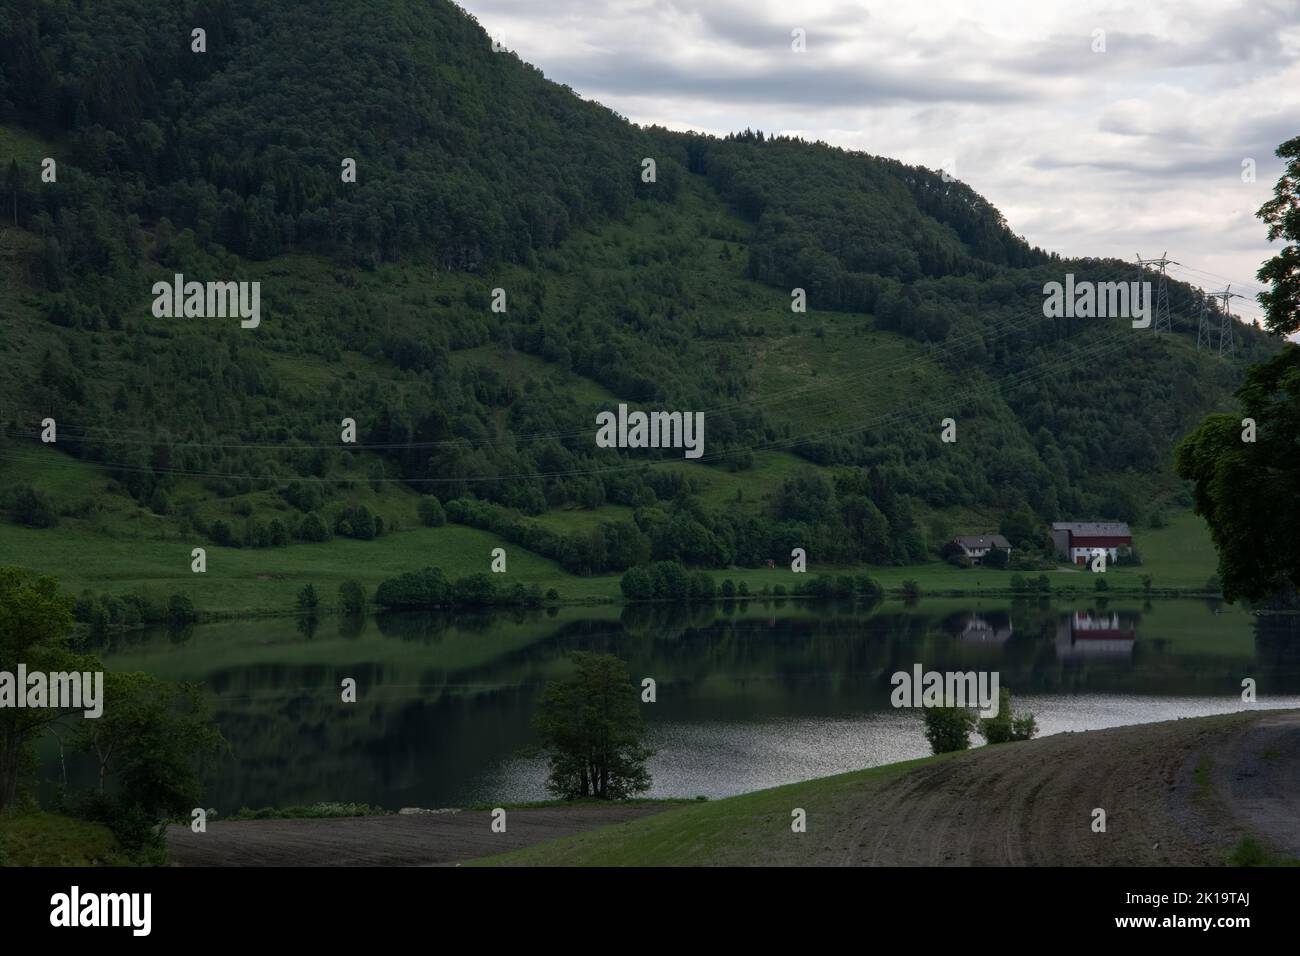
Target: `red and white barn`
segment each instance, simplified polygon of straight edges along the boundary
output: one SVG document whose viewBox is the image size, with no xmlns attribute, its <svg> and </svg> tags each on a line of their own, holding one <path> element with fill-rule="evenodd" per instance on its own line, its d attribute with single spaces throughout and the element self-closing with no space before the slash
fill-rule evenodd
<svg viewBox="0 0 1300 956">
<path fill-rule="evenodd" d="M 1086 563 L 1092 559 L 1095 549 L 1105 549 L 1111 561 L 1116 560 L 1121 550 L 1127 551 L 1132 549 L 1131 531 L 1125 522 L 1058 522 L 1052 524 L 1052 537 L 1057 553 L 1075 564 Z"/>
</svg>

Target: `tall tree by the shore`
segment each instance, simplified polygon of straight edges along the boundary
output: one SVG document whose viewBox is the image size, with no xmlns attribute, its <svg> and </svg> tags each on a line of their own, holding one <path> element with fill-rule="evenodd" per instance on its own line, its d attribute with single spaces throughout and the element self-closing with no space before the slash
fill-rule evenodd
<svg viewBox="0 0 1300 956">
<path fill-rule="evenodd" d="M 16 676 L 19 664 L 24 664 L 29 672 L 92 671 L 103 669 L 96 659 L 76 654 L 69 648 L 69 635 L 73 621 L 71 597 L 60 593 L 56 579 L 14 567 L 0 567 L 0 672 Z M 0 710 L 0 812 L 17 800 L 19 776 L 32 759 L 31 749 L 37 736 L 49 726 L 71 712 L 52 707 L 15 707 L 16 701 L 8 701 Z M 14 686 L 14 694 L 27 694 L 27 687 Z"/>
<path fill-rule="evenodd" d="M 1179 475 L 1194 482 L 1195 511 L 1207 521 L 1219 554 L 1219 569 L 1225 598 L 1231 601 L 1241 597 L 1254 601 L 1270 599 L 1280 592 L 1300 588 L 1300 509 L 1293 507 L 1300 493 L 1300 346 L 1288 344 L 1273 359 L 1251 367 L 1238 394 L 1242 415 L 1211 414 L 1178 446 L 1175 464 Z M 1270 333 L 1281 336 L 1300 331 L 1300 247 L 1292 243 L 1260 269 L 1257 277 L 1272 284 L 1272 289 L 1260 295 Z M 1276 152 L 1290 159 L 1277 184 L 1274 198 L 1256 213 L 1268 226 L 1268 239 L 1300 240 L 1300 136 L 1283 143 Z"/>
<path fill-rule="evenodd" d="M 143 672 L 106 673 L 104 711 L 100 718 L 82 722 L 73 738 L 74 749 L 93 758 L 98 785 L 96 790 L 80 797 L 80 815 L 109 825 L 127 851 L 160 854 L 163 847 L 163 820 L 186 817 L 203 797 L 202 775 L 208 761 L 226 750 L 199 685 L 167 683 Z"/>
<path fill-rule="evenodd" d="M 1296 136 L 1279 146 L 1275 154 L 1288 161 L 1274 189 L 1274 197 L 1260 208 L 1256 215 L 1268 225 L 1268 238 L 1270 242 L 1281 238 L 1289 242 L 1280 252 L 1261 267 L 1256 278 L 1273 287 L 1257 296 L 1264 309 L 1266 326 L 1270 332 L 1279 335 L 1290 335 L 1300 331 L 1300 136 Z"/>
<path fill-rule="evenodd" d="M 642 727 L 636 690 L 631 682 L 626 663 L 611 655 L 582 652 L 574 653 L 575 675 L 547 685 L 535 722 L 549 761 L 548 789 L 561 798 L 595 797 L 601 799 L 623 799 L 649 789 L 651 780 L 645 763 L 652 752 L 641 744 Z"/>
</svg>

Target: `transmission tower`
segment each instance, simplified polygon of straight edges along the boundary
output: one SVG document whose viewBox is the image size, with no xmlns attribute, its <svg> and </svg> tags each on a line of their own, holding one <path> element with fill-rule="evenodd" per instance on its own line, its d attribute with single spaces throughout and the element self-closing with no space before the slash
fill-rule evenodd
<svg viewBox="0 0 1300 956">
<path fill-rule="evenodd" d="M 1166 269 L 1169 264 L 1180 264 L 1173 260 L 1167 259 L 1167 251 L 1159 258 L 1143 259 L 1139 252 L 1137 259 L 1140 283 L 1147 275 L 1146 266 L 1158 267 L 1158 274 L 1156 298 L 1152 328 L 1157 333 L 1163 329 L 1172 332 L 1172 326 L 1169 306 Z"/>
<path fill-rule="evenodd" d="M 1218 352 L 1219 357 L 1223 358 L 1225 354 L 1235 357 L 1235 338 L 1232 331 L 1233 318 L 1229 310 L 1230 299 L 1236 297 L 1244 297 L 1239 294 L 1230 292 L 1230 284 L 1221 292 L 1210 293 L 1208 297 L 1221 300 L 1221 307 Z"/>
<path fill-rule="evenodd" d="M 1208 348 L 1212 347 L 1213 339 L 1213 330 L 1211 324 L 1210 296 L 1205 293 L 1203 289 L 1197 289 L 1200 304 L 1198 325 L 1197 346 L 1198 351 L 1203 347 Z"/>
</svg>

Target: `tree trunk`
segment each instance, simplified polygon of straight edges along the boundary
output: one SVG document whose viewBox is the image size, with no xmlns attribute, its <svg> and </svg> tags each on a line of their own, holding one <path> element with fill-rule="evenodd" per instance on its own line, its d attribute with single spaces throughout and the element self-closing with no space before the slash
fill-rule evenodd
<svg viewBox="0 0 1300 956">
<path fill-rule="evenodd" d="M 0 728 L 0 811 L 4 810 L 15 801 L 17 784 L 19 762 L 21 757 L 21 738 L 15 726 L 7 725 Z"/>
</svg>

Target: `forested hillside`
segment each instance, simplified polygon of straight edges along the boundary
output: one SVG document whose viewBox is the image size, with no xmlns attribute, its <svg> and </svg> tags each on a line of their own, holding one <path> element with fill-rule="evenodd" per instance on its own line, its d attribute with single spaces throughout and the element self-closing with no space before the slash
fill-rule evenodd
<svg viewBox="0 0 1300 956">
<path fill-rule="evenodd" d="M 1209 411 L 1228 408 L 1245 364 L 1274 348 L 1262 333 L 1239 325 L 1235 361 L 1196 352 L 1193 290 L 1171 281 L 1174 336 L 1131 329 L 1126 319 L 1044 319 L 1043 286 L 1070 273 L 1099 281 L 1135 279 L 1131 262 L 1062 259 L 1031 247 L 969 186 L 896 161 L 748 131 L 723 139 L 636 126 L 493 46 L 473 18 L 444 0 L 269 4 L 244 0 L 11 0 L 0 12 L 0 426 L 0 497 L 11 521 L 47 530 L 269 548 L 339 535 L 366 540 L 445 519 L 486 529 L 586 575 L 669 557 L 700 566 L 752 565 L 802 546 L 821 563 L 910 563 L 929 557 L 951 533 L 1012 526 L 1032 545 L 1042 521 L 1070 517 L 1146 521 L 1189 500 L 1170 468 L 1173 445 Z M 596 448 L 595 414 L 618 405 L 705 412 L 706 454 L 695 463 L 674 452 Z M 152 283 L 180 273 L 191 279 L 262 282 L 262 324 L 251 330 L 230 319 L 158 318 L 150 311 Z M 356 419 L 358 443 L 340 443 L 342 419 Z M 956 419 L 957 442 L 940 442 L 941 419 Z M 57 420 L 57 443 L 39 441 L 44 418 Z M 806 291 L 808 312 L 791 311 L 793 288 Z M 57 161 L 57 181 L 41 181 L 44 158 Z M 193 28 L 205 29 L 206 52 L 193 52 Z M 655 182 L 642 181 L 643 159 L 655 159 Z M 505 289 L 506 311 L 491 309 L 494 288 Z M 339 174 L 346 158 L 356 160 L 355 183 Z"/>
</svg>

